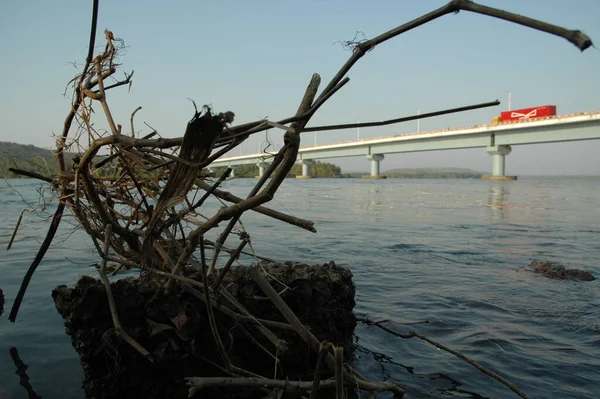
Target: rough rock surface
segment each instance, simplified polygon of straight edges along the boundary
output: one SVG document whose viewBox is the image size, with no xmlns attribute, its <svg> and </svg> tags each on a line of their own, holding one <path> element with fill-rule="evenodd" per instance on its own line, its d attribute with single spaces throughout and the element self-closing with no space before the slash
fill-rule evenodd
<svg viewBox="0 0 600 399">
<path fill-rule="evenodd" d="M 156 357 L 152 364 L 115 334 L 104 288 L 100 281 L 91 277 L 82 277 L 73 288 L 59 286 L 52 291 L 57 309 L 65 320 L 66 331 L 80 357 L 84 373 L 83 387 L 87 398 L 187 398 L 187 389 L 183 378 L 190 376 L 224 376 L 213 364 L 222 364 L 209 325 L 204 304 L 178 286 L 168 295 L 160 288 L 159 281 L 152 275 L 143 275 L 139 278 L 122 279 L 111 284 L 123 329 Z M 302 322 L 321 340 L 325 339 L 343 346 L 347 361 L 351 361 L 353 354 L 353 334 L 356 322 L 353 312 L 355 290 L 351 272 L 332 263 L 319 266 L 310 266 L 303 264 L 263 264 L 268 272 L 270 282 Z M 274 346 L 248 324 L 238 324 L 229 317 L 215 311 L 219 331 L 229 358 L 236 366 L 273 379 L 275 361 L 258 346 L 254 340 L 274 354 Z M 247 268 L 233 268 L 223 283 L 250 313 L 259 318 L 286 322 L 247 273 Z M 278 354 L 278 378 L 310 380 L 317 358 L 294 331 L 271 328 L 272 332 L 286 341 L 289 350 Z M 228 391 L 202 390 L 202 397 L 264 397 L 264 393 L 257 396 L 257 391 Z M 200 273 L 188 269 L 187 276 L 198 280 Z"/>
<path fill-rule="evenodd" d="M 529 265 L 535 273 L 540 273 L 549 278 L 565 280 L 592 281 L 596 278 L 589 272 L 577 269 L 568 269 L 557 263 L 542 261 L 532 261 Z"/>
</svg>

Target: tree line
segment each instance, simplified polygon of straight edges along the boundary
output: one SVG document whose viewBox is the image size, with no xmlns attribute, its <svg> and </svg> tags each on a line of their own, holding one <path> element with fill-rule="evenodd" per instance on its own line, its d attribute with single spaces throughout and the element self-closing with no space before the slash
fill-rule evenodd
<svg viewBox="0 0 600 399">
<path fill-rule="evenodd" d="M 311 177 L 318 178 L 329 178 L 342 177 L 342 172 L 340 167 L 334 164 L 320 161 L 313 161 L 309 169 Z M 259 167 L 255 164 L 247 164 L 245 165 L 241 165 L 235 166 L 235 177 L 244 178 L 253 178 L 259 176 Z M 287 177 L 293 177 L 302 175 L 302 164 L 295 164 L 287 175 Z M 225 167 L 212 168 L 216 175 L 219 176 L 227 169 Z"/>
</svg>

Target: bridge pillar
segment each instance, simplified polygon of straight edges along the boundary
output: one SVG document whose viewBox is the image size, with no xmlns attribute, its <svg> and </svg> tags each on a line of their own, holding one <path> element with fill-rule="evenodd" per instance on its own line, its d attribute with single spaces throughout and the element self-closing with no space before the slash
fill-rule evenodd
<svg viewBox="0 0 600 399">
<path fill-rule="evenodd" d="M 384 154 L 370 154 L 372 155 L 367 155 L 367 160 L 368 158 L 371 162 L 371 173 L 370 175 L 362 176 L 362 178 L 379 179 L 385 178 L 387 176 L 381 176 L 380 173 L 380 163 L 384 158 Z"/>
<path fill-rule="evenodd" d="M 307 179 L 311 178 L 310 173 L 310 165 L 312 165 L 313 161 L 308 159 L 306 160 L 301 160 L 302 168 L 302 175 L 298 176 L 296 176 L 296 178 Z"/>
<path fill-rule="evenodd" d="M 498 145 L 496 146 L 488 146 L 487 149 L 488 154 L 492 155 L 493 161 L 492 175 L 488 175 L 482 176 L 482 179 L 487 180 L 515 180 L 518 178 L 515 176 L 505 176 L 505 156 L 511 153 L 511 147 L 508 145 Z"/>
<path fill-rule="evenodd" d="M 234 165 L 229 165 L 229 168 L 231 168 L 231 172 L 229 176 L 229 179 L 235 178 L 235 172 L 236 166 Z"/>
<path fill-rule="evenodd" d="M 265 171 L 265 167 L 267 166 L 267 163 L 263 162 L 258 162 L 257 165 L 259 169 L 258 177 L 257 175 L 256 178 L 260 178 L 264 175 Z"/>
</svg>

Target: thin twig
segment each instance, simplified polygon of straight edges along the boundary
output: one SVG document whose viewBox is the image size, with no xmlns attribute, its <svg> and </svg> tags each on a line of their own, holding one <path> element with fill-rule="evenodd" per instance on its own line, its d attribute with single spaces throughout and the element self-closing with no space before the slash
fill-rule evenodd
<svg viewBox="0 0 600 399">
<path fill-rule="evenodd" d="M 238 246 L 232 254 L 231 254 L 229 259 L 222 269 L 221 268 L 220 273 L 217 279 L 214 283 L 212 287 L 213 291 L 216 291 L 221 283 L 221 282 L 231 267 L 234 261 L 238 258 L 244 247 L 248 243 L 248 239 L 243 238 Z"/>
<path fill-rule="evenodd" d="M 519 396 L 525 399 L 529 398 L 526 394 L 521 391 L 517 386 L 473 360 L 450 348 L 432 340 L 417 332 L 412 330 L 405 334 L 398 333 L 389 328 L 379 324 L 388 320 L 380 322 L 375 322 L 366 318 L 357 318 L 357 320 L 371 326 L 377 327 L 391 334 L 400 338 L 411 338 L 416 337 L 456 356 L 475 367 L 482 372 L 505 385 Z"/>
<path fill-rule="evenodd" d="M 231 369 L 231 363 L 227 355 L 217 327 L 216 321 L 209 296 L 209 290 L 210 290 L 208 282 L 207 269 L 205 260 L 203 238 L 204 237 L 200 236 L 201 266 L 202 281 L 204 288 L 205 303 L 210 327 L 220 355 L 226 369 Z"/>
<path fill-rule="evenodd" d="M 500 103 L 497 99 L 495 101 L 460 107 L 416 115 L 382 121 L 333 125 L 321 126 L 305 128 L 304 132 L 335 130 L 366 127 L 373 127 L 382 126 L 421 119 L 465 111 L 500 105 Z"/>
<path fill-rule="evenodd" d="M 14 228 L 8 244 L 6 249 L 7 251 L 11 249 L 13 243 L 21 223 L 23 216 L 25 212 L 31 212 L 31 210 L 26 208 L 24 208 L 21 212 L 16 224 Z"/>
<path fill-rule="evenodd" d="M 139 105 L 132 113 L 130 119 L 131 133 L 131 137 L 134 138 L 135 138 L 134 121 L 134 117 L 136 113 L 142 109 L 141 105 L 140 107 Z"/>
<path fill-rule="evenodd" d="M 339 346 L 338 347 L 334 346 L 335 370 L 336 392 L 336 399 L 345 399 L 344 384 L 344 375 L 343 352 L 343 347 Z"/>
<path fill-rule="evenodd" d="M 321 342 L 318 353 L 318 357 L 313 377 L 312 387 L 311 388 L 310 399 L 317 399 L 318 390 L 320 386 L 320 381 L 325 357 L 329 350 L 330 343 L 326 340 Z"/>
<path fill-rule="evenodd" d="M 255 265 L 249 268 L 249 273 L 252 278 L 284 317 L 295 329 L 297 334 L 317 353 L 320 349 L 320 343 L 316 337 L 304 326 L 263 275 L 262 275 Z M 362 389 L 370 391 L 389 391 L 400 397 L 404 396 L 404 390 L 397 385 L 386 382 L 375 382 L 367 381 L 357 376 L 357 373 L 351 372 L 344 368 L 344 376 L 348 379 L 348 383 L 356 383 Z M 326 362 L 330 368 L 335 369 L 335 359 L 329 352 L 326 357 Z"/>
<path fill-rule="evenodd" d="M 144 348 L 127 333 L 124 330 L 121 325 L 110 283 L 105 273 L 109 255 L 110 243 L 112 236 L 112 224 L 107 224 L 105 231 L 105 237 L 102 257 L 104 258 L 98 271 L 102 282 L 104 284 L 108 300 L 109 307 L 113 323 L 116 333 L 120 336 L 131 346 L 152 363 L 153 359 L 149 352 Z"/>
</svg>

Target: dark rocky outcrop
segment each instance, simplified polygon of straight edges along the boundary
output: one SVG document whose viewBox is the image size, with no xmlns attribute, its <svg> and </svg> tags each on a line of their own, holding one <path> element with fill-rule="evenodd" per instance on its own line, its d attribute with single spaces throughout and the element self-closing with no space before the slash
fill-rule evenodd
<svg viewBox="0 0 600 399">
<path fill-rule="evenodd" d="M 534 273 L 540 273 L 549 278 L 555 279 L 585 281 L 592 281 L 596 279 L 591 273 L 583 270 L 575 269 L 566 269 L 563 265 L 556 263 L 544 261 L 532 261 L 529 265 Z"/>
<path fill-rule="evenodd" d="M 65 320 L 66 331 L 80 357 L 84 373 L 83 387 L 87 398 L 187 398 L 187 389 L 183 378 L 190 376 L 220 376 L 225 375 L 213 364 L 221 362 L 210 328 L 204 304 L 179 286 L 167 295 L 154 275 L 143 275 L 139 278 L 129 278 L 112 282 L 112 288 L 123 329 L 150 352 L 156 360 L 152 364 L 114 333 L 105 291 L 100 281 L 90 277 L 82 277 L 73 288 L 59 286 L 52 291 L 56 307 Z M 356 323 L 353 313 L 355 289 L 351 272 L 332 263 L 320 266 L 310 266 L 303 264 L 266 264 L 270 282 L 301 321 L 321 340 L 325 339 L 344 347 L 346 361 L 351 361 L 353 354 L 353 333 Z M 274 353 L 274 347 L 250 324 L 239 324 L 219 311 L 215 311 L 218 328 L 229 358 L 238 367 L 272 378 L 276 363 L 253 340 Z M 252 315 L 260 318 L 284 322 L 283 318 L 250 277 L 246 268 L 233 268 L 222 283 Z M 289 350 L 278 354 L 279 366 L 278 378 L 311 380 L 317 357 L 294 331 L 270 328 L 278 337 L 286 341 Z M 208 391 L 202 391 L 202 397 L 257 397 L 255 391 L 238 392 Z M 201 276 L 194 270 L 187 270 L 188 277 L 197 279 Z M 225 299 L 215 298 L 225 303 Z"/>
</svg>

